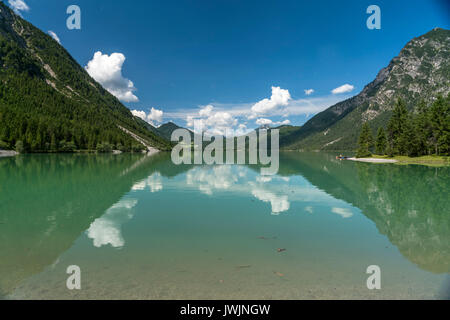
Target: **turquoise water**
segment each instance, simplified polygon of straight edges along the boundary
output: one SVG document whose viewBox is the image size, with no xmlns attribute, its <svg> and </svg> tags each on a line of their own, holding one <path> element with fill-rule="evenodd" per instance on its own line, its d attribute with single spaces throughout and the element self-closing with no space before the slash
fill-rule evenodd
<svg viewBox="0 0 450 320">
<path fill-rule="evenodd" d="M 9 299 L 353 299 L 449 299 L 450 243 L 450 168 L 357 163 L 337 160 L 333 154 L 281 153 L 279 174 L 272 177 L 260 176 L 258 167 L 250 166 L 174 166 L 167 153 L 149 157 L 138 155 L 34 155 L 0 159 L 0 298 Z M 81 268 L 81 290 L 68 291 L 66 268 L 75 264 Z M 381 290 L 367 290 L 368 265 L 378 265 L 381 269 Z"/>
</svg>

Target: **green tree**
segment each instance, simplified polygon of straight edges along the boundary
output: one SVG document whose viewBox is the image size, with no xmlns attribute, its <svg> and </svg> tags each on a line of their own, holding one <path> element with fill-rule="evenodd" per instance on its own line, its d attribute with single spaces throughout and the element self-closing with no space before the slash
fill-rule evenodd
<svg viewBox="0 0 450 320">
<path fill-rule="evenodd" d="M 399 98 L 395 105 L 391 119 L 389 121 L 387 129 L 388 131 L 388 154 L 391 156 L 397 154 L 406 154 L 406 147 L 404 144 L 404 135 L 405 127 L 408 120 L 408 113 L 405 102 Z"/>
<path fill-rule="evenodd" d="M 450 94 L 445 100 L 441 95 L 437 99 L 432 105 L 429 110 L 430 114 L 431 136 L 431 141 L 434 147 L 435 154 L 440 155 L 450 154 Z"/>
<path fill-rule="evenodd" d="M 8 143 L 4 142 L 5 141 L 0 140 L 0 149 L 9 149 L 9 147 Z"/>
<path fill-rule="evenodd" d="M 15 147 L 16 152 L 20 153 L 24 153 L 25 151 L 24 143 L 21 141 L 17 141 Z"/>
<path fill-rule="evenodd" d="M 76 149 L 75 143 L 72 141 L 67 142 L 64 140 L 60 142 L 59 152 L 60 151 L 66 153 L 71 153 L 75 151 Z"/>
<path fill-rule="evenodd" d="M 382 126 L 378 130 L 377 134 L 376 145 L 375 144 L 376 149 L 376 153 L 380 155 L 385 155 L 386 152 L 387 140 L 386 136 L 385 131 Z"/>
<path fill-rule="evenodd" d="M 416 139 L 417 147 L 419 150 L 419 155 L 427 155 L 432 153 L 430 140 L 431 134 L 431 125 L 429 117 L 428 107 L 425 101 L 421 100 L 417 107 L 417 114 L 414 120 L 414 126 L 416 134 Z"/>
<path fill-rule="evenodd" d="M 358 141 L 358 148 L 357 152 L 356 157 L 364 157 L 371 156 L 371 149 L 373 146 L 373 141 L 372 132 L 370 126 L 368 122 L 365 122 L 362 127 L 361 133 L 359 138 Z"/>
<path fill-rule="evenodd" d="M 136 152 L 137 153 L 141 152 L 146 148 L 143 145 L 139 144 L 133 144 L 131 148 L 132 152 Z"/>
<path fill-rule="evenodd" d="M 112 147 L 108 142 L 105 142 L 97 144 L 97 149 L 96 147 L 97 152 L 102 153 L 111 153 L 113 148 Z"/>
<path fill-rule="evenodd" d="M 413 156 L 419 156 L 419 148 L 417 136 L 416 131 L 414 124 L 413 116 L 411 114 L 407 114 L 405 122 L 403 125 L 403 131 L 399 138 L 400 152 L 402 155 Z"/>
</svg>

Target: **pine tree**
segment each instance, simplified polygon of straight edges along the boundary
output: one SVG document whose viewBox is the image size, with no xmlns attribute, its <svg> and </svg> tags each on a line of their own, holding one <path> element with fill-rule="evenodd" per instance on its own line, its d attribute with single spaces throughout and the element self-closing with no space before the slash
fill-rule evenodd
<svg viewBox="0 0 450 320">
<path fill-rule="evenodd" d="M 358 142 L 358 147 L 359 145 L 357 152 L 356 157 L 364 157 L 371 156 L 371 151 L 370 151 L 373 146 L 373 141 L 372 132 L 370 126 L 367 121 L 365 122 L 362 127 L 361 133 Z"/>
<path fill-rule="evenodd" d="M 449 154 L 450 150 L 450 95 L 445 99 L 440 96 L 437 99 L 432 105 L 430 109 L 431 139 L 432 143 L 434 147 L 434 151 L 436 155 L 445 154 Z"/>
<path fill-rule="evenodd" d="M 23 142 L 21 141 L 17 141 L 15 147 L 16 152 L 21 153 L 25 152 L 25 148 Z"/>
<path fill-rule="evenodd" d="M 400 137 L 399 141 L 401 146 L 402 155 L 413 156 L 418 156 L 420 151 L 419 152 L 419 147 L 416 129 L 414 125 L 414 120 L 412 114 L 408 114 L 405 122 L 403 128 L 403 132 Z"/>
<path fill-rule="evenodd" d="M 414 126 L 416 134 L 416 139 L 417 147 L 419 150 L 419 155 L 427 155 L 432 153 L 430 149 L 431 126 L 429 118 L 428 107 L 425 101 L 421 100 L 418 105 L 417 110 L 417 114 L 414 120 Z"/>
<path fill-rule="evenodd" d="M 376 145 L 376 153 L 380 155 L 385 155 L 386 153 L 387 140 L 386 136 L 385 131 L 382 126 L 378 130 L 377 134 Z"/>
<path fill-rule="evenodd" d="M 402 99 L 398 99 L 395 105 L 392 116 L 388 124 L 388 154 L 391 156 L 397 154 L 405 154 L 406 147 L 404 144 L 404 138 L 403 134 L 405 130 L 405 126 L 408 119 L 408 112 L 405 104 Z"/>
</svg>

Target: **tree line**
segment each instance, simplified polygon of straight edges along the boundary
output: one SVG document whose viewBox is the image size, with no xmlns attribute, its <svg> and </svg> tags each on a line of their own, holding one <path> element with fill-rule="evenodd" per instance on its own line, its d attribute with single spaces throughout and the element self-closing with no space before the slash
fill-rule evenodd
<svg viewBox="0 0 450 320">
<path fill-rule="evenodd" d="M 364 122 L 358 142 L 357 157 L 365 157 L 369 156 L 374 152 L 379 155 L 397 156 L 398 155 L 413 157 L 427 155 L 435 155 L 446 156 L 450 155 L 450 94 L 445 98 L 439 96 L 431 105 L 427 105 L 425 101 L 421 101 L 413 111 L 409 112 L 404 101 L 400 99 L 396 102 L 390 119 L 386 127 L 379 127 L 375 138 L 373 137 L 372 130 L 368 122 Z"/>
</svg>

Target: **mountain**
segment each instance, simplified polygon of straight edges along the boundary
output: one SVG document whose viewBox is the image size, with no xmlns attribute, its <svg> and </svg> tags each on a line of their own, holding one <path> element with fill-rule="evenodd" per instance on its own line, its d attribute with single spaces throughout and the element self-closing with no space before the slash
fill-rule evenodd
<svg viewBox="0 0 450 320">
<path fill-rule="evenodd" d="M 409 110 L 414 110 L 422 99 L 429 104 L 439 95 L 446 96 L 450 93 L 450 30 L 436 28 L 426 34 L 412 40 L 402 49 L 399 55 L 392 60 L 388 66 L 380 71 L 375 80 L 366 86 L 358 95 L 337 104 L 318 114 L 299 129 L 280 139 L 280 146 L 285 149 L 298 150 L 356 150 L 357 140 L 363 123 L 368 121 L 374 134 L 379 126 L 385 127 L 391 115 L 394 104 L 399 98 L 404 100 Z"/>
<path fill-rule="evenodd" d="M 283 125 L 280 126 L 272 128 L 273 129 L 278 129 L 279 131 L 280 139 L 284 139 L 283 138 L 288 136 L 294 132 L 301 129 L 301 126 Z"/>
<path fill-rule="evenodd" d="M 144 149 L 143 145 L 131 136 L 130 132 L 140 137 L 150 145 L 161 150 L 171 149 L 169 142 L 148 129 L 141 121 L 137 120 L 125 106 L 91 77 L 58 42 L 14 13 L 0 0 L 0 147 L 5 148 L 20 148 L 26 152 L 48 152 L 82 150 L 92 150 L 105 145 L 125 151 Z"/>
<path fill-rule="evenodd" d="M 156 129 L 162 137 L 170 141 L 173 132 L 178 129 L 186 129 L 177 125 L 172 122 L 168 122 L 168 123 L 162 125 Z M 191 140 L 195 139 L 194 138 L 194 133 L 190 130 L 188 130 L 191 136 Z"/>
</svg>

